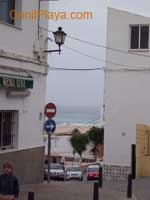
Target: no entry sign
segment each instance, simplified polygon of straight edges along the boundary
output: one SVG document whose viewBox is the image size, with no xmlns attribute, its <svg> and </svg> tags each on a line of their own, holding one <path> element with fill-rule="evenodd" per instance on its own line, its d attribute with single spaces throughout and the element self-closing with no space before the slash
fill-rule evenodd
<svg viewBox="0 0 150 200">
<path fill-rule="evenodd" d="M 56 105 L 53 103 L 48 103 L 45 107 L 45 115 L 50 119 L 54 117 L 56 113 Z"/>
</svg>

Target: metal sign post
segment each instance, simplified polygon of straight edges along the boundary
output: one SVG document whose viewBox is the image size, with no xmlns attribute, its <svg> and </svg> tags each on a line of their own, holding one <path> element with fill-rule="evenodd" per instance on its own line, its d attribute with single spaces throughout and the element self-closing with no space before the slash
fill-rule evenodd
<svg viewBox="0 0 150 200">
<path fill-rule="evenodd" d="M 56 112 L 56 105 L 53 103 L 49 103 L 45 106 L 45 110 L 44 112 L 48 119 L 45 123 L 44 125 L 44 129 L 48 134 L 48 183 L 50 183 L 51 177 L 51 134 L 54 133 L 55 129 L 56 129 L 56 125 L 55 121 L 50 118 L 53 118 L 55 116 Z"/>
<path fill-rule="evenodd" d="M 51 133 L 49 133 L 48 136 L 48 183 L 50 183 L 50 177 L 51 179 L 50 175 L 51 161 Z"/>
<path fill-rule="evenodd" d="M 44 129 L 48 134 L 48 183 L 50 183 L 50 175 L 51 161 L 51 134 L 54 133 L 54 132 L 56 128 L 56 124 L 54 120 L 50 119 L 46 121 L 44 125 Z"/>
</svg>

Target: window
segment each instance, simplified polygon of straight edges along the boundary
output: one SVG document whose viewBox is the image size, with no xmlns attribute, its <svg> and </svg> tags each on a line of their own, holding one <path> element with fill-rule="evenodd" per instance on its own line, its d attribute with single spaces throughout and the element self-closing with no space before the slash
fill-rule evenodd
<svg viewBox="0 0 150 200">
<path fill-rule="evenodd" d="M 10 11 L 13 10 L 15 10 L 15 0 L 0 0 L 0 20 L 1 20 L 7 23 L 14 25 L 14 23 L 15 23 L 13 19 L 11 19 L 10 15 Z"/>
<path fill-rule="evenodd" d="M 145 26 L 143 25 L 139 26 L 138 24 L 138 26 L 134 25 L 136 26 L 131 26 L 131 34 L 130 49 L 148 49 L 149 47 L 149 26 Z"/>
<path fill-rule="evenodd" d="M 14 129 L 16 125 L 15 123 L 15 119 L 16 113 L 18 111 L 0 111 L 0 147 L 1 149 L 12 146 L 13 144 L 13 137 Z"/>
</svg>

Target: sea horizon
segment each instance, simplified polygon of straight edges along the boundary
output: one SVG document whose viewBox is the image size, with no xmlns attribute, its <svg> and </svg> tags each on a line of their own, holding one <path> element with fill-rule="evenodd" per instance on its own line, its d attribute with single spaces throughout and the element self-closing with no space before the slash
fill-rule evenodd
<svg viewBox="0 0 150 200">
<path fill-rule="evenodd" d="M 73 105 L 65 105 L 63 106 L 61 105 L 57 106 L 57 112 L 55 117 L 55 121 L 57 125 L 62 126 L 70 125 L 75 126 L 89 126 L 96 125 L 100 124 L 100 107 L 93 106 L 89 106 Z"/>
</svg>

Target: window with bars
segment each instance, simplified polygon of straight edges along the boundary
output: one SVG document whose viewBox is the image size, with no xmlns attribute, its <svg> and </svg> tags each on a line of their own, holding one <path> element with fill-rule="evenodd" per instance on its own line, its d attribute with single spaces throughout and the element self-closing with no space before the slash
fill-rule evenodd
<svg viewBox="0 0 150 200">
<path fill-rule="evenodd" d="M 1 109 L 0 114 L 0 147 L 1 149 L 9 147 L 12 147 L 13 145 L 13 137 L 14 129 L 16 121 L 16 116 L 15 118 L 17 111 L 11 111 L 7 110 L 3 111 Z"/>
<path fill-rule="evenodd" d="M 148 49 L 149 47 L 149 26 L 147 25 L 133 25 L 135 26 L 131 26 L 131 30 L 130 45 L 130 49 Z"/>
<path fill-rule="evenodd" d="M 10 24 L 14 25 L 15 22 L 14 21 L 10 16 L 10 12 L 11 10 L 15 10 L 15 6 L 16 0 L 0 0 L 0 20 Z"/>
</svg>

